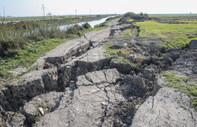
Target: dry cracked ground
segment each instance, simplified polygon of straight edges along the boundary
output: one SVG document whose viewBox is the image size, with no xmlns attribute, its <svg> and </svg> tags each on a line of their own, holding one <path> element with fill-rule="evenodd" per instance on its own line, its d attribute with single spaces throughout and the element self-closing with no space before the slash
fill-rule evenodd
<svg viewBox="0 0 197 127">
<path fill-rule="evenodd" d="M 197 62 L 197 51 L 195 48 L 175 49 L 167 50 L 157 45 L 163 41 L 145 38 L 137 38 L 139 31 L 136 31 L 131 39 L 121 40 L 127 43 L 127 47 L 132 51 L 132 55 L 129 55 L 131 61 L 138 66 L 134 69 L 128 64 L 111 57 L 106 58 L 104 45 L 115 40 L 126 29 L 137 29 L 134 25 L 119 23 L 116 21 L 112 21 L 107 28 L 99 31 L 95 31 L 88 33 L 81 37 L 67 42 L 58 46 L 36 62 L 37 70 L 31 72 L 25 75 L 19 80 L 1 89 L 0 94 L 0 126 L 17 127 L 72 127 L 162 127 L 197 127 L 197 114 L 190 102 L 192 98 L 185 93 L 174 89 L 165 85 L 167 81 L 162 75 L 164 72 L 175 73 L 179 76 L 187 76 L 190 80 L 183 82 L 186 85 L 191 82 L 196 84 L 197 70 L 196 66 Z"/>
</svg>

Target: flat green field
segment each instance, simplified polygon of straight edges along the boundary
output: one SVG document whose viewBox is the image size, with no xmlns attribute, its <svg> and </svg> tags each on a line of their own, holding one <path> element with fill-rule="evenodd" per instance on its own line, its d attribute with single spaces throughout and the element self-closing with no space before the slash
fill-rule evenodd
<svg viewBox="0 0 197 127">
<path fill-rule="evenodd" d="M 141 22 L 137 22 L 136 25 L 139 26 L 140 26 L 140 30 L 139 37 L 158 38 L 159 38 L 165 41 L 164 45 L 163 43 L 162 45 L 169 48 L 181 47 L 184 46 L 194 39 L 197 39 L 197 17 L 190 18 L 192 17 L 188 16 L 178 16 L 175 18 L 174 16 L 170 17 L 164 16 L 157 16 L 158 20 L 152 20 Z"/>
<path fill-rule="evenodd" d="M 28 20 L 36 20 L 47 19 L 51 19 L 54 18 L 52 19 L 63 18 L 71 18 L 74 16 L 52 16 L 54 17 L 47 16 L 43 17 L 45 16 L 38 16 L 36 17 L 11 17 L 1 18 L 0 21 L 15 21 Z"/>
<path fill-rule="evenodd" d="M 42 16 L 28 17 L 10 17 L 2 18 L 4 17 L 0 18 L 0 21 L 22 21 L 26 20 L 24 21 L 29 20 L 43 20 L 58 19 L 68 19 L 73 18 L 77 18 L 81 19 L 79 18 L 90 17 L 88 15 L 80 15 L 76 17 L 77 16 L 71 15 L 67 15 L 69 16 Z M 98 15 L 93 15 L 91 17 L 95 17 Z"/>
</svg>

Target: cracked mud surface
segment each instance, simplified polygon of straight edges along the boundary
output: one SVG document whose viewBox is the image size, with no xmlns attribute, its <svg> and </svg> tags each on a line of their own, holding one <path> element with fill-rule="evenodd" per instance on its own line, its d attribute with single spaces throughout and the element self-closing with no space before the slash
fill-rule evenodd
<svg viewBox="0 0 197 127">
<path fill-rule="evenodd" d="M 132 127 L 148 127 L 167 126 L 172 127 L 177 126 L 196 127 L 197 123 L 197 115 L 194 110 L 190 108 L 190 104 L 189 103 L 190 99 L 186 94 L 179 92 L 174 92 L 174 90 L 170 88 L 166 87 L 164 87 L 159 90 L 155 96 L 150 96 L 140 107 L 136 113 L 135 118 L 134 116 Z"/>
<path fill-rule="evenodd" d="M 136 26 L 129 24 L 119 24 L 115 21 L 111 21 L 108 28 L 98 31 L 90 32 L 79 38 L 60 45 L 56 48 L 48 53 L 34 64 L 38 66 L 38 70 L 26 74 L 21 81 L 15 82 L 0 91 L 0 113 L 0 126 L 19 127 L 25 126 L 28 127 L 90 127 L 148 127 L 167 126 L 171 127 L 178 126 L 195 127 L 197 124 L 197 115 L 190 103 L 191 98 L 184 93 L 175 91 L 174 89 L 163 85 L 164 80 L 158 76 L 162 71 L 170 70 L 176 70 L 192 78 L 196 78 L 196 55 L 197 51 L 194 49 L 177 49 L 167 51 L 157 45 L 158 43 L 162 43 L 162 40 L 149 39 L 145 38 L 137 38 L 139 30 L 134 34 L 132 39 L 124 40 L 128 45 L 130 51 L 131 49 L 136 58 L 131 60 L 139 66 L 133 70 L 126 64 L 119 62 L 114 63 L 114 58 L 106 58 L 103 44 L 114 40 L 114 36 L 119 36 L 122 31 L 129 28 L 134 29 Z"/>
<path fill-rule="evenodd" d="M 37 122 L 35 126 L 69 126 L 100 126 L 105 123 L 103 123 L 108 109 L 112 106 L 119 101 L 124 100 L 124 97 L 116 91 L 115 85 L 116 81 L 119 77 L 119 72 L 115 69 L 106 69 L 108 70 L 97 71 L 88 73 L 85 75 L 79 76 L 75 85 L 76 89 L 72 90 L 66 90 L 64 96 L 60 102 L 61 106 L 56 109 L 55 111 L 44 116 L 41 121 Z"/>
</svg>

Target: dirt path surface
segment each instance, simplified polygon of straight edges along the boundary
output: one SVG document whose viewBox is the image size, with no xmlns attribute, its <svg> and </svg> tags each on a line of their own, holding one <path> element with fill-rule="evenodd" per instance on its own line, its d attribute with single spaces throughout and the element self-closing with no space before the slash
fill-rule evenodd
<svg viewBox="0 0 197 127">
<path fill-rule="evenodd" d="M 184 93 L 177 91 L 173 88 L 165 86 L 166 80 L 161 75 L 162 72 L 170 70 L 179 71 L 180 75 L 186 75 L 193 80 L 196 76 L 196 55 L 197 51 L 194 49 L 176 49 L 166 51 L 164 48 L 157 46 L 164 41 L 156 39 L 137 38 L 139 30 L 129 39 L 124 39 L 120 40 L 127 43 L 127 48 L 133 53 L 128 56 L 130 60 L 135 63 L 137 67 L 135 69 L 131 68 L 130 64 L 119 61 L 114 57 L 106 58 L 104 44 L 115 41 L 121 41 L 114 38 L 120 36 L 125 29 L 137 29 L 134 25 L 119 23 L 113 20 L 106 29 L 90 32 L 79 38 L 72 40 L 60 45 L 39 59 L 34 65 L 38 65 L 38 70 L 29 73 L 23 76 L 23 78 L 0 90 L 0 117 L 0 126 L 21 127 L 25 126 L 30 127 L 34 126 L 37 127 L 138 127 L 177 126 L 195 127 L 197 124 L 197 115 L 195 110 L 190 103 L 191 98 Z M 184 62 L 185 58 L 189 61 L 189 65 Z M 187 85 L 191 82 L 188 81 L 183 84 Z M 196 81 L 191 80 L 194 84 Z"/>
<path fill-rule="evenodd" d="M 62 57 L 62 59 L 66 58 L 67 55 L 74 50 L 80 47 L 87 46 L 85 45 L 90 45 L 90 42 L 104 41 L 105 39 L 109 37 L 110 29 L 111 28 L 106 28 L 108 29 L 105 29 L 98 31 L 91 32 L 86 34 L 79 38 L 72 40 L 69 41 L 58 46 L 54 49 L 49 52 L 47 52 L 45 56 L 38 59 L 36 63 L 33 65 L 38 65 L 36 66 L 41 67 L 45 61 L 46 58 L 50 59 L 54 58 L 58 59 L 57 58 L 61 59 Z M 81 50 L 83 50 L 82 48 Z"/>
</svg>

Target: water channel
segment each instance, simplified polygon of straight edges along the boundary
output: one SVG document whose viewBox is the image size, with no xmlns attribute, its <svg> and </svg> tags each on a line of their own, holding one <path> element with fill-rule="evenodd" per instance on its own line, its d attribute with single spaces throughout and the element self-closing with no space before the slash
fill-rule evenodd
<svg viewBox="0 0 197 127">
<path fill-rule="evenodd" d="M 81 26 L 86 23 L 86 22 L 81 22 L 79 23 L 70 24 L 62 25 L 58 26 L 60 30 L 66 31 L 68 28 L 73 26 L 76 25 L 76 24 Z M 111 18 L 109 17 L 108 17 L 98 20 L 91 21 L 87 22 L 88 24 L 89 22 L 90 26 L 94 28 L 95 26 L 102 23 L 106 21 L 107 18 Z"/>
</svg>

